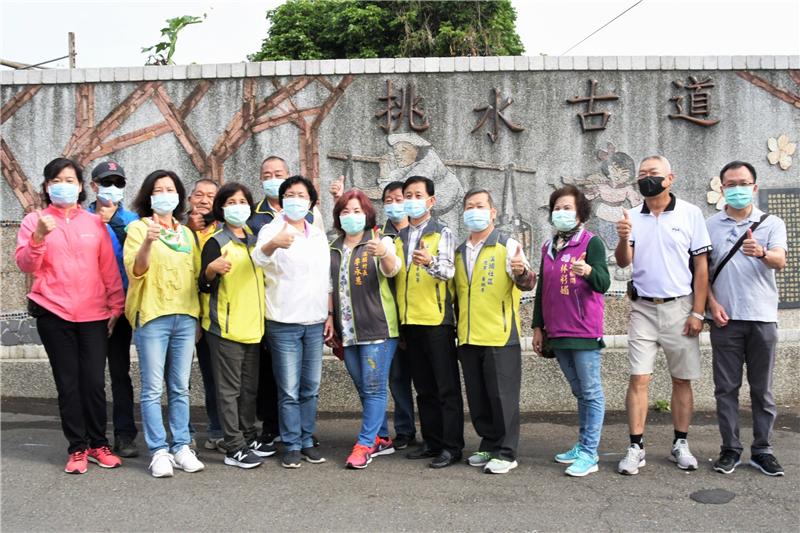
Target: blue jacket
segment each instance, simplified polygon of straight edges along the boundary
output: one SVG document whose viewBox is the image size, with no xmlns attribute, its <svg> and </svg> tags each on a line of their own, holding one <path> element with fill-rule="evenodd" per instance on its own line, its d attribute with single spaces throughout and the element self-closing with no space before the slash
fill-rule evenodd
<svg viewBox="0 0 800 533">
<path fill-rule="evenodd" d="M 115 213 L 106 225 L 106 228 L 111 238 L 112 243 L 123 285 L 124 290 L 127 291 L 128 285 L 128 280 L 123 261 L 123 249 L 126 236 L 126 228 L 129 223 L 139 219 L 138 215 L 125 209 L 123 205 L 119 204 Z M 96 202 L 92 202 L 87 209 L 91 213 L 96 213 Z"/>
</svg>

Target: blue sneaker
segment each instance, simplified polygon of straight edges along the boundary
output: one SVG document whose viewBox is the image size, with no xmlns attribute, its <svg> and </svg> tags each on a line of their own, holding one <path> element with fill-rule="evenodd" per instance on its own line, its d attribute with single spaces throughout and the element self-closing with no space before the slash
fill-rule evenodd
<svg viewBox="0 0 800 533">
<path fill-rule="evenodd" d="M 581 450 L 579 451 L 576 459 L 565 471 L 566 474 L 573 477 L 582 477 L 594 472 L 598 472 L 598 467 L 599 457 L 596 455 L 593 456 Z"/>
<path fill-rule="evenodd" d="M 570 464 L 574 463 L 578 456 L 580 448 L 580 444 L 576 443 L 573 448 L 566 452 L 558 454 L 554 458 L 556 462 L 563 464 Z"/>
</svg>

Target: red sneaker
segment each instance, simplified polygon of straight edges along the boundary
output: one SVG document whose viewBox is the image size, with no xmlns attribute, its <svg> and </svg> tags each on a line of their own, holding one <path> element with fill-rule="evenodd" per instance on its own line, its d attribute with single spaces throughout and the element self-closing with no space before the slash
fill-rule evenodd
<svg viewBox="0 0 800 533">
<path fill-rule="evenodd" d="M 115 468 L 122 465 L 121 459 L 112 453 L 108 446 L 103 446 L 99 448 L 92 448 L 88 450 L 88 460 L 104 468 Z"/>
<path fill-rule="evenodd" d="M 384 437 L 376 436 L 374 444 L 370 451 L 371 456 L 389 455 L 395 453 L 395 448 L 392 439 L 388 437 Z"/>
<path fill-rule="evenodd" d="M 80 450 L 70 454 L 65 468 L 65 472 L 71 474 L 82 474 L 86 473 L 88 468 L 87 457 L 87 450 Z"/>
<path fill-rule="evenodd" d="M 372 459 L 370 452 L 371 448 L 367 446 L 356 444 L 347 460 L 346 465 L 347 468 L 358 469 L 365 469 Z"/>
</svg>

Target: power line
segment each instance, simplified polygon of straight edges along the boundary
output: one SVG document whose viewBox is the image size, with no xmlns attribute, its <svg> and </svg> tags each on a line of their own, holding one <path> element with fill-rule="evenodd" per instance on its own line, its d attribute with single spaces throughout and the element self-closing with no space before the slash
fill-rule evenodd
<svg viewBox="0 0 800 533">
<path fill-rule="evenodd" d="M 564 52 L 559 55 L 564 55 L 581 44 L 600 31 L 613 22 L 632 9 L 644 1 L 645 0 L 639 0 L 633 4 L 610 20 L 595 30 L 587 36 L 580 41 L 569 48 Z"/>
</svg>

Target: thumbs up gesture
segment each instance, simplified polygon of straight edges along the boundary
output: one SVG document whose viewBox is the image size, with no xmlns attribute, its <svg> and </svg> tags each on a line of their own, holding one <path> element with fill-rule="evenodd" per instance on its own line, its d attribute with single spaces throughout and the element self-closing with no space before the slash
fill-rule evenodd
<svg viewBox="0 0 800 533">
<path fill-rule="evenodd" d="M 275 247 L 280 248 L 287 249 L 291 247 L 295 238 L 292 234 L 290 230 L 288 222 L 286 222 L 282 230 L 273 238 L 271 242 Z"/>
<path fill-rule="evenodd" d="M 385 256 L 387 251 L 385 246 L 378 235 L 373 239 L 368 241 L 366 245 L 366 249 L 369 254 L 374 256 L 381 257 Z"/>
<path fill-rule="evenodd" d="M 42 215 L 41 211 L 38 211 L 39 217 L 36 228 L 34 232 L 33 237 L 36 242 L 42 242 L 46 236 L 56 227 L 56 222 L 52 215 Z"/>
<path fill-rule="evenodd" d="M 159 239 L 161 230 L 161 226 L 151 218 L 148 223 L 148 227 L 146 237 L 146 241 L 151 243 Z"/>
<path fill-rule="evenodd" d="M 748 228 L 745 240 L 743 242 L 741 249 L 744 254 L 751 257 L 761 258 L 764 254 L 764 249 L 753 237 L 752 230 Z"/>
<path fill-rule="evenodd" d="M 591 266 L 585 262 L 586 253 L 584 252 L 579 258 L 579 259 L 572 264 L 572 270 L 577 276 L 584 277 L 588 277 L 592 270 Z"/>
<path fill-rule="evenodd" d="M 230 272 L 232 264 L 227 258 L 228 251 L 226 249 L 222 254 L 222 255 L 210 263 L 207 268 L 211 271 L 219 275 L 224 275 L 229 272 Z"/>
<path fill-rule="evenodd" d="M 189 215 L 187 225 L 191 230 L 196 232 L 205 230 L 206 226 L 205 220 L 203 214 L 199 213 L 197 210 L 193 209 Z"/>
<path fill-rule="evenodd" d="M 422 266 L 429 266 L 432 262 L 432 257 L 427 247 L 427 245 L 424 240 L 420 240 L 420 244 L 418 248 L 413 252 L 412 256 L 412 260 L 415 265 Z"/>
<path fill-rule="evenodd" d="M 616 225 L 616 229 L 620 240 L 628 241 L 630 238 L 632 230 L 632 223 L 629 214 L 627 210 L 623 210 L 623 218 L 618 221 Z"/>
<path fill-rule="evenodd" d="M 342 195 L 344 191 L 344 186 L 345 176 L 341 174 L 337 179 L 332 182 L 329 188 L 329 192 L 333 198 L 334 202 L 338 200 Z"/>
<path fill-rule="evenodd" d="M 525 260 L 522 251 L 522 247 L 521 245 L 517 247 L 516 252 L 511 260 L 511 269 L 514 276 L 519 276 L 525 273 L 526 268 Z"/>
</svg>

